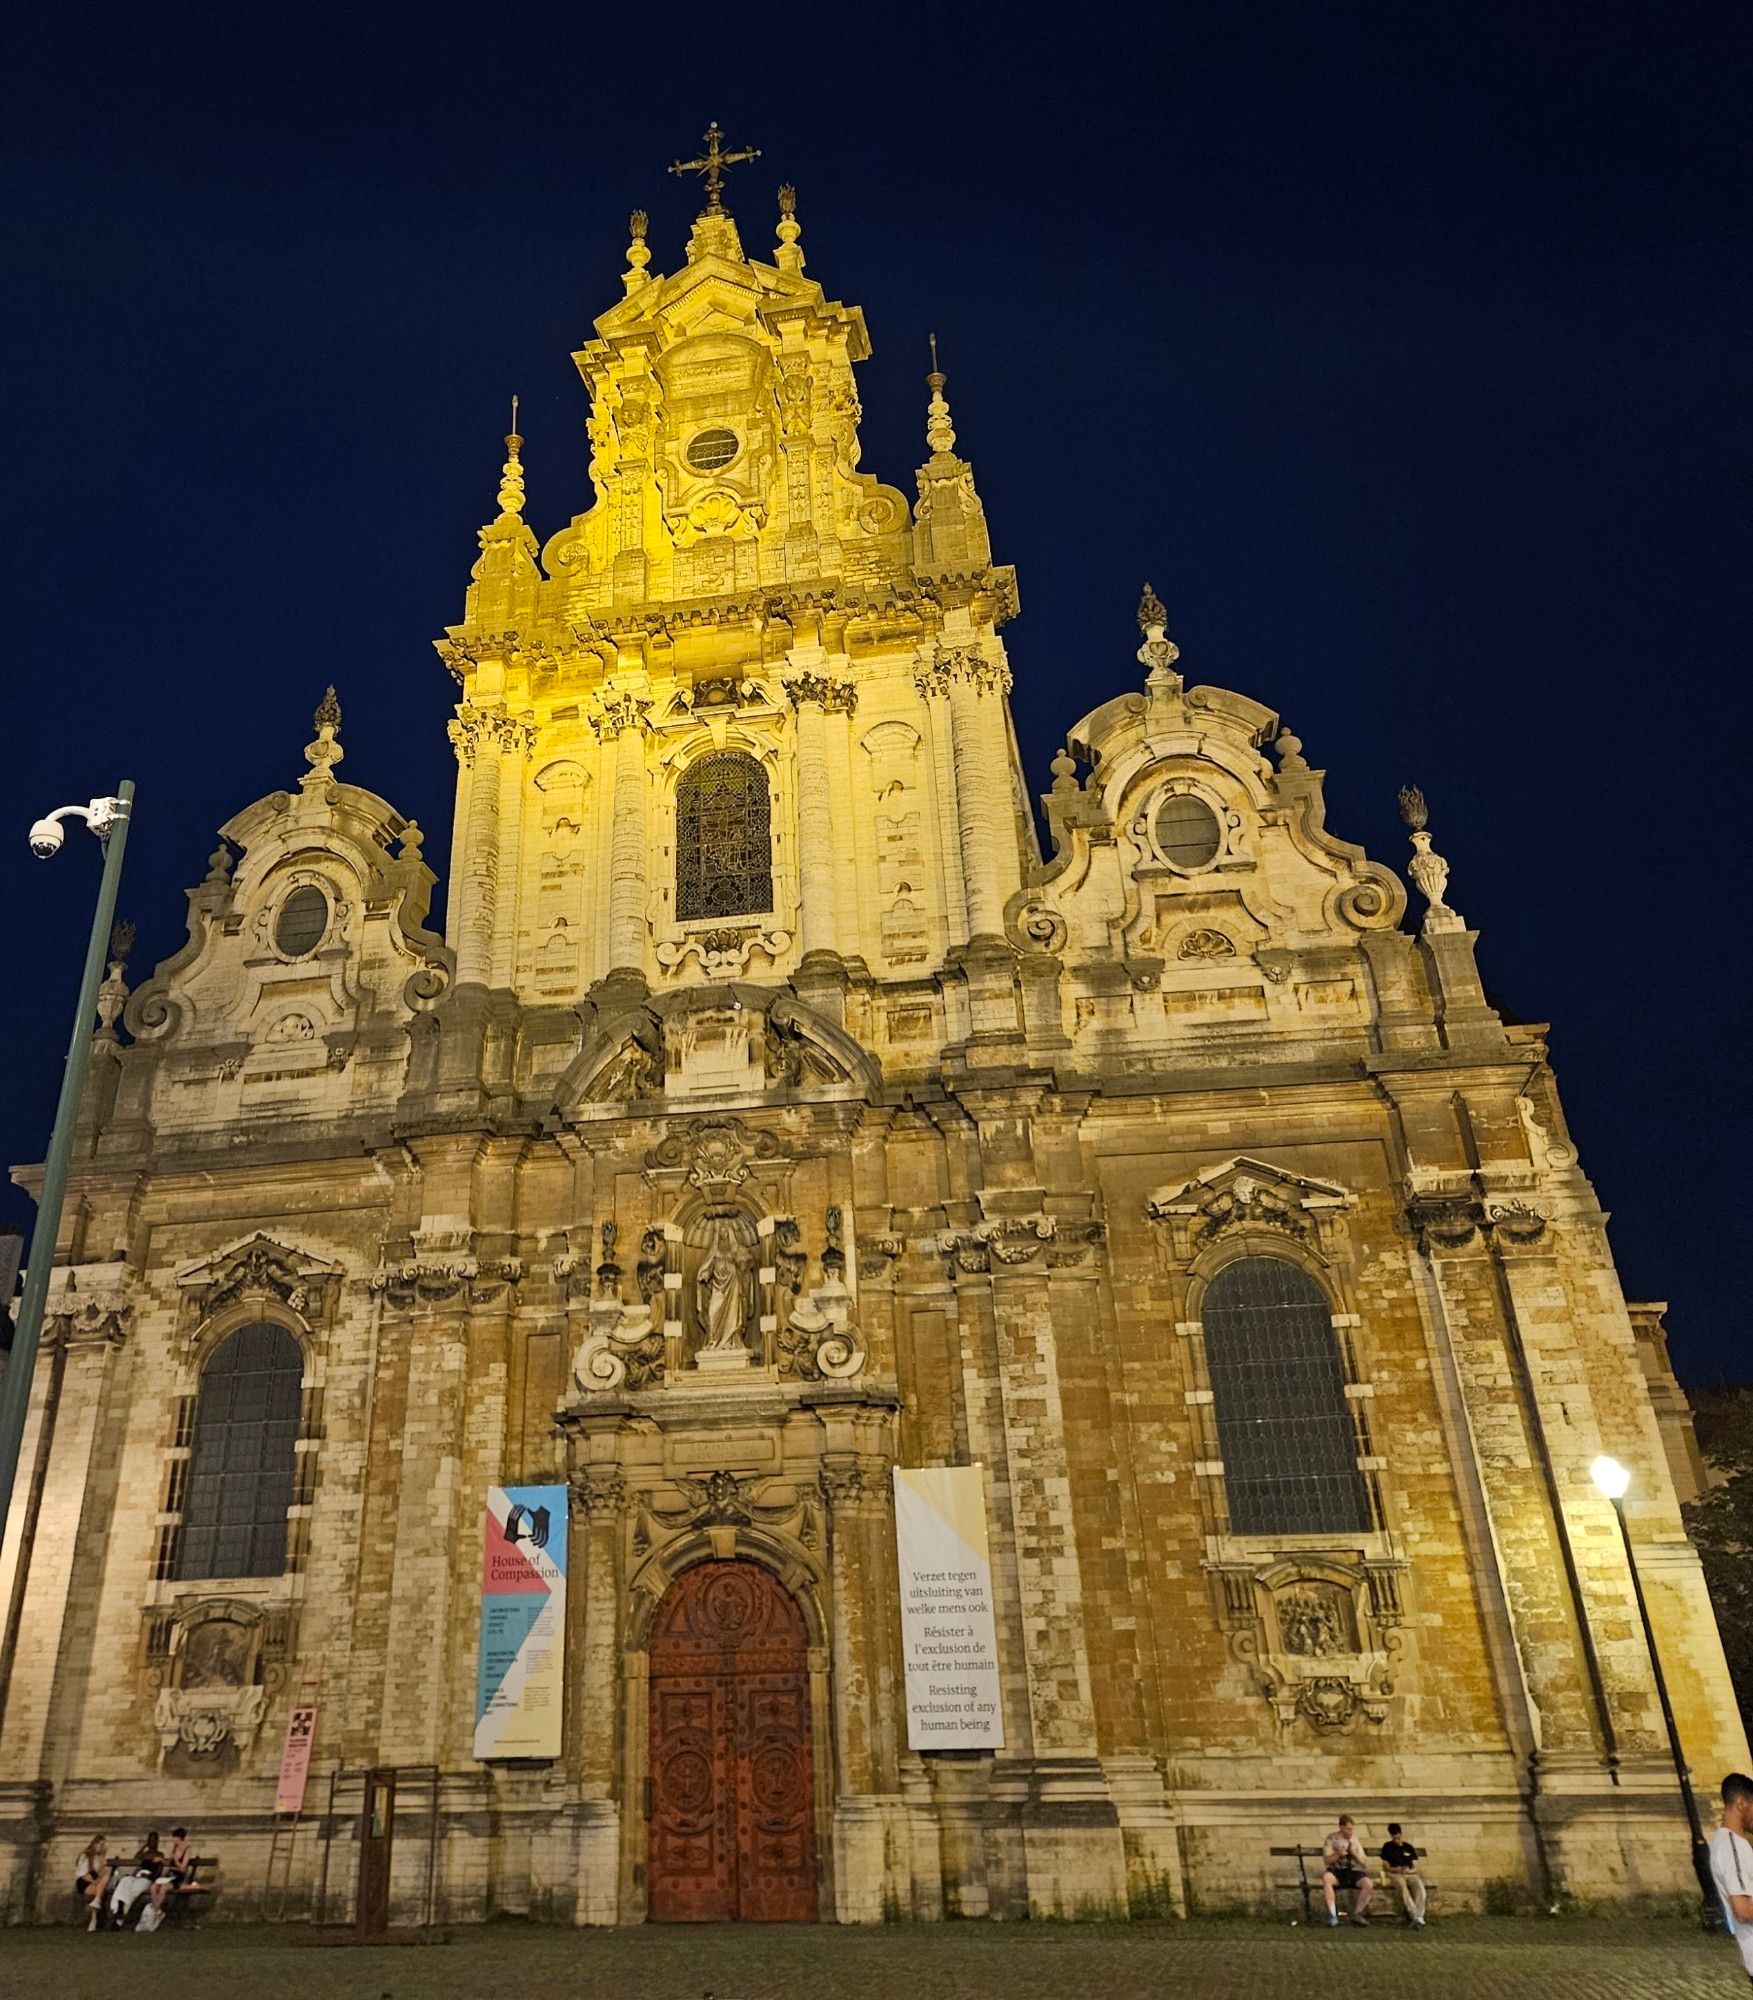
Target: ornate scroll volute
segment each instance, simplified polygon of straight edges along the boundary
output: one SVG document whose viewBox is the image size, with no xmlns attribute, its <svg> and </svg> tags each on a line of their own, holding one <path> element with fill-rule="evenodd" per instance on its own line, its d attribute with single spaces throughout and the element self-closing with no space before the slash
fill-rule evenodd
<svg viewBox="0 0 1753 2000">
<path fill-rule="evenodd" d="M 662 1232 L 648 1229 L 641 1236 L 633 1277 L 635 1297 L 627 1297 L 629 1283 L 619 1224 L 611 1218 L 597 1226 L 594 1269 L 590 1253 L 567 1252 L 553 1259 L 552 1273 L 578 1335 L 571 1366 L 571 1386 L 577 1398 L 660 1386 L 665 1376 L 666 1344 L 661 1319 L 664 1269 Z M 655 1283 L 648 1283 L 654 1235 L 659 1249 Z"/>
</svg>

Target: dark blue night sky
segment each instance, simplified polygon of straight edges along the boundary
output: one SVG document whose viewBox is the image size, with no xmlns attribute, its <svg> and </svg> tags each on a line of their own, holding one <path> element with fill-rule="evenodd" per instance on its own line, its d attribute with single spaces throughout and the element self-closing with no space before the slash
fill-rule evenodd
<svg viewBox="0 0 1753 2000">
<path fill-rule="evenodd" d="M 1419 780 L 1491 993 L 1519 1019 L 1551 1021 L 1560 1082 L 1632 1296 L 1667 1298 L 1678 1367 L 1693 1382 L 1746 1377 L 1745 1009 L 1747 406 L 1749 13 L 1725 6 L 1169 4 L 1128 11 L 381 6 L 42 8 L 11 37 L 4 114 L 7 759 L 0 787 L 0 896 L 9 937 L 0 1151 L 30 1161 L 44 1148 L 98 857 L 82 833 L 48 866 L 23 844 L 36 813 L 135 777 L 140 795 L 122 906 L 141 926 L 135 976 L 172 950 L 221 820 L 298 775 L 312 707 L 331 680 L 346 707 L 344 774 L 420 817 L 441 860 L 450 822 L 449 681 L 428 642 L 459 614 L 477 525 L 491 514 L 509 394 L 522 394 L 532 522 L 544 537 L 587 503 L 582 390 L 567 355 L 619 292 L 628 210 L 650 209 L 655 270 L 674 268 L 697 198 L 663 172 L 713 118 L 766 153 L 729 194 L 749 249 L 765 249 L 779 181 L 796 182 L 810 274 L 866 311 L 877 355 L 863 372 L 865 468 L 908 490 L 922 455 L 926 331 L 939 333 L 961 448 L 974 462 L 999 559 L 1017 564 L 1025 615 L 1008 633 L 1032 787 L 1076 718 L 1139 679 L 1133 609 L 1147 576 L 1169 600 L 1186 670 L 1278 707 L 1328 774 L 1329 824 L 1399 866 L 1398 785 Z"/>
</svg>

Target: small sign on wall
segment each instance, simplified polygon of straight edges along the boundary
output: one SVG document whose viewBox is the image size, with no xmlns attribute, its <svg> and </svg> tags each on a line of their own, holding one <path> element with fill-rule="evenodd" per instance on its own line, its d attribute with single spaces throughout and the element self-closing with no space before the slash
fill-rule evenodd
<svg viewBox="0 0 1753 2000">
<path fill-rule="evenodd" d="M 313 1703 L 294 1706 L 289 1716 L 277 1784 L 274 1810 L 278 1814 L 297 1814 L 302 1811 L 313 1748 L 317 1709 Z"/>
<path fill-rule="evenodd" d="M 1004 1741 L 982 1465 L 893 1470 L 909 1745 L 913 1750 L 999 1748 Z"/>
<path fill-rule="evenodd" d="M 563 1485 L 489 1488 L 486 1510 L 474 1757 L 480 1759 L 559 1757 L 563 1708 L 567 1523 L 567 1488 Z"/>
</svg>

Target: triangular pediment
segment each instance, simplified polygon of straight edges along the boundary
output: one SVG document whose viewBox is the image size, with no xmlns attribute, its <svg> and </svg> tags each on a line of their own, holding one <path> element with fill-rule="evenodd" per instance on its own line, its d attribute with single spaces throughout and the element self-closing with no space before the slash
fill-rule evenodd
<svg viewBox="0 0 1753 2000">
<path fill-rule="evenodd" d="M 1237 1156 L 1204 1170 L 1180 1185 L 1159 1190 L 1148 1198 L 1148 1208 L 1154 1216 L 1208 1211 L 1215 1200 L 1226 1195 L 1247 1205 L 1256 1189 L 1263 1189 L 1304 1209 L 1349 1207 L 1353 1197 L 1343 1186 L 1303 1175 L 1251 1156 Z"/>
</svg>

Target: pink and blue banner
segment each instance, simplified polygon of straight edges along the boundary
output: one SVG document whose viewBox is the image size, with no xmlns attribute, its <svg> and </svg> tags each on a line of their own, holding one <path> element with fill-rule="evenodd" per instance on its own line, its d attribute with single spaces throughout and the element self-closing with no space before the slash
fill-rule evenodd
<svg viewBox="0 0 1753 2000">
<path fill-rule="evenodd" d="M 563 1703 L 567 1523 L 567 1490 L 564 1485 L 491 1488 L 487 1497 L 474 1754 L 477 1759 L 552 1758 L 560 1756 Z"/>
</svg>

